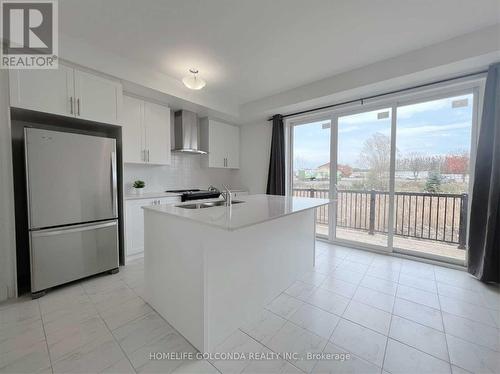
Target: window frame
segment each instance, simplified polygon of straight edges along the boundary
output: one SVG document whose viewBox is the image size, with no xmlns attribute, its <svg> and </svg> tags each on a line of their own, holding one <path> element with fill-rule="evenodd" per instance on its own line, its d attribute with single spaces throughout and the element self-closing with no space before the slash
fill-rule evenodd
<svg viewBox="0 0 500 374">
<path fill-rule="evenodd" d="M 397 135 L 397 111 L 398 107 L 447 98 L 447 97 L 473 94 L 470 154 L 469 194 L 471 194 L 474 182 L 474 167 L 477 151 L 477 145 L 486 76 L 482 74 L 477 76 L 457 79 L 447 82 L 442 82 L 426 87 L 410 89 L 397 93 L 385 95 L 375 98 L 363 100 L 316 112 L 285 118 L 286 186 L 286 194 L 292 197 L 293 181 L 293 127 L 323 120 L 331 120 L 330 137 L 330 176 L 336 176 L 335 169 L 338 147 L 337 143 L 338 118 L 344 116 L 385 108 L 391 108 L 391 158 L 389 191 L 390 195 L 389 228 L 387 248 L 369 244 L 339 240 L 334 237 L 335 225 L 329 220 L 329 234 L 327 240 L 332 243 L 358 247 L 370 250 L 381 251 L 406 255 L 418 255 L 419 259 L 435 261 L 443 261 L 463 266 L 467 263 L 468 251 L 467 247 L 464 262 L 431 254 L 423 256 L 421 252 L 414 252 L 393 246 L 394 214 L 395 155 Z M 335 195 L 333 191 L 336 185 L 336 180 L 330 179 L 330 198 L 334 199 Z M 333 208 L 331 217 L 336 217 L 335 207 Z M 472 199 L 469 199 L 469 212 Z M 470 213 L 467 224 L 469 228 Z"/>
</svg>

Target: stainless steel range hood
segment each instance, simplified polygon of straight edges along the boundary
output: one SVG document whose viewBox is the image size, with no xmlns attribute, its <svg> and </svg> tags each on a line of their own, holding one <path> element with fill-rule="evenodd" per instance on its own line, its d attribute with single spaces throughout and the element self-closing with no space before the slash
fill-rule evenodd
<svg viewBox="0 0 500 374">
<path fill-rule="evenodd" d="M 199 149 L 199 130 L 197 113 L 185 110 L 181 110 L 174 113 L 174 147 L 173 151 L 194 154 L 206 154 L 207 152 Z"/>
</svg>

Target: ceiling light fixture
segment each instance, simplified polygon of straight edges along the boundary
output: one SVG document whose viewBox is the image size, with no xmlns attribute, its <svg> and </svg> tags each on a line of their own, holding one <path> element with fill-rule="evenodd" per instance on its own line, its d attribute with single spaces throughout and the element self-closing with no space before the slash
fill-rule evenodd
<svg viewBox="0 0 500 374">
<path fill-rule="evenodd" d="M 196 69 L 189 69 L 189 72 L 193 75 L 191 76 L 187 76 L 182 79 L 182 81 L 186 87 L 187 87 L 194 90 L 199 90 L 206 86 L 206 82 L 196 75 L 200 72 Z"/>
</svg>

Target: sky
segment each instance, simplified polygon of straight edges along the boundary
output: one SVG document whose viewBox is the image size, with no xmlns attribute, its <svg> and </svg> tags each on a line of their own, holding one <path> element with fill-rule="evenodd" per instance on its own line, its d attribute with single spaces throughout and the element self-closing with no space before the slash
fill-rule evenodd
<svg viewBox="0 0 500 374">
<path fill-rule="evenodd" d="M 402 157 L 409 153 L 417 153 L 428 156 L 463 152 L 470 150 L 473 95 L 470 94 L 405 106 L 397 108 L 397 120 L 396 143 L 398 154 Z M 391 123 L 391 109 L 387 108 L 374 111 L 356 114 L 339 118 L 338 151 L 338 164 L 347 164 L 353 167 L 361 167 L 359 156 L 365 141 L 377 132 L 390 137 Z M 294 127 L 294 170 L 303 169 L 313 169 L 330 161 L 330 129 L 323 126 L 324 121 Z M 388 113 L 388 118 L 377 119 L 379 113 Z M 452 108 L 452 102 L 463 106 Z"/>
</svg>

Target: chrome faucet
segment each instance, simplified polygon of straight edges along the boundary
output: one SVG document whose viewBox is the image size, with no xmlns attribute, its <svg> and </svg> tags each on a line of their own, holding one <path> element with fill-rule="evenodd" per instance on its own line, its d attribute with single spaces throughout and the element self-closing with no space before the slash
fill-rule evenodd
<svg viewBox="0 0 500 374">
<path fill-rule="evenodd" d="M 227 207 L 232 205 L 232 199 L 231 192 L 227 185 L 223 184 L 224 191 L 222 194 L 223 197 L 225 201 Z"/>
</svg>

